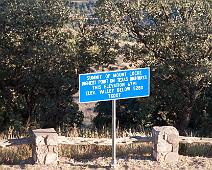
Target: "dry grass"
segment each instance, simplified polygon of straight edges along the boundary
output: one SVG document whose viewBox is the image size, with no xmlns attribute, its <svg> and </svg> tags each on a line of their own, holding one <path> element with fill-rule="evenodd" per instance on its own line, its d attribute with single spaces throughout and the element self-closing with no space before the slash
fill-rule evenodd
<svg viewBox="0 0 212 170">
<path fill-rule="evenodd" d="M 111 146 L 99 145 L 60 145 L 59 148 L 59 152 L 60 156 L 76 159 L 76 160 L 83 159 L 92 159 L 100 157 L 110 157 L 112 152 L 112 148 Z M 151 151 L 152 149 L 150 144 L 146 143 L 133 143 L 135 144 L 123 145 L 118 145 L 117 148 L 117 156 L 120 157 L 126 158 L 147 157 L 151 156 Z"/>
<path fill-rule="evenodd" d="M 94 159 L 100 157 L 110 157 L 112 152 L 112 147 L 103 145 L 59 145 L 59 157 L 66 157 L 78 160 L 83 159 Z M 13 146 L 2 148 L 0 148 L 0 164 L 20 164 L 22 161 L 27 159 L 32 156 L 31 153 L 32 153 L 30 145 L 20 145 L 18 146 Z M 118 145 L 117 148 L 117 156 L 121 158 L 144 158 L 151 157 L 152 148 L 151 147 L 151 143 L 132 143 L 134 144 Z M 181 155 L 194 156 L 199 156 L 212 157 L 212 145 L 188 144 L 180 144 L 179 152 Z M 78 137 L 107 138 L 111 138 L 111 132 L 107 129 L 103 129 L 102 131 L 98 131 L 95 129 L 80 129 L 74 128 L 65 133 L 63 131 L 63 135 L 66 134 L 66 136 Z M 118 137 L 123 137 L 140 135 L 144 136 L 149 134 L 143 132 L 141 133 L 136 132 L 135 130 L 130 129 L 128 130 L 118 130 Z"/>
<path fill-rule="evenodd" d="M 93 138 L 112 138 L 112 134 L 111 129 L 107 128 L 104 128 L 100 130 L 95 129 L 97 128 L 90 129 L 92 128 L 79 128 L 73 127 L 75 128 L 72 128 L 64 130 L 58 129 L 58 133 L 65 136 L 70 137 L 76 137 Z M 150 136 L 150 131 L 138 130 L 140 131 L 133 129 L 126 129 L 124 130 L 117 128 L 116 133 L 118 134 L 116 134 L 118 138 L 122 137 L 137 136 Z"/>
<path fill-rule="evenodd" d="M 8 130 L 5 131 L 0 133 L 0 140 L 5 139 L 12 139 L 23 138 L 29 136 L 28 130 L 27 129 L 23 129 L 23 131 L 18 131 L 15 129 L 13 128 L 15 127 L 9 127 Z"/>
<path fill-rule="evenodd" d="M 179 153 L 179 154 L 189 156 L 197 156 L 212 157 L 212 145 L 210 144 L 180 144 Z"/>
<path fill-rule="evenodd" d="M 0 164 L 20 164 L 22 161 L 27 159 L 32 156 L 32 154 L 31 147 L 28 145 L 20 145 L 16 146 L 9 146 L 11 147 L 0 148 Z"/>
<path fill-rule="evenodd" d="M 67 157 L 75 159 L 90 159 L 100 157 L 106 157 L 111 156 L 112 151 L 112 147 L 111 146 L 99 145 L 61 145 L 59 146 L 60 156 L 62 156 Z M 135 157 L 139 155 L 139 157 L 144 156 L 150 156 L 151 152 L 151 145 L 147 143 L 133 143 L 135 144 L 122 145 L 118 145 L 117 148 L 117 156 L 122 157 Z M 91 129 L 80 129 L 75 127 L 71 129 L 65 133 L 62 133 L 66 136 L 73 137 L 95 138 L 112 138 L 111 129 L 105 128 L 101 129 L 103 130 Z M 147 132 L 138 132 L 134 129 L 122 130 L 118 128 L 117 131 L 117 137 L 138 136 L 143 136 L 148 135 Z"/>
</svg>

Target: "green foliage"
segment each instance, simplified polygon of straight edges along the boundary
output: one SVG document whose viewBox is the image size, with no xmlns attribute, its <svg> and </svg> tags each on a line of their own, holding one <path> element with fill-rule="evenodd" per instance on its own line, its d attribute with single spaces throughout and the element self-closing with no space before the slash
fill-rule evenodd
<svg viewBox="0 0 212 170">
<path fill-rule="evenodd" d="M 191 127 L 201 134 L 205 136 L 209 136 L 212 137 L 212 133 L 211 128 L 212 130 L 212 123 L 211 125 L 212 119 L 212 87 L 210 84 L 210 87 L 205 90 L 204 91 L 201 95 L 197 100 L 195 105 L 193 108 L 193 113 L 191 119 Z"/>
<path fill-rule="evenodd" d="M 119 48 L 120 55 L 122 55 L 125 61 L 135 62 L 139 62 L 141 67 L 150 66 L 152 79 L 151 82 L 151 99 L 133 99 L 126 107 L 124 101 L 119 107 L 123 107 L 127 108 L 126 114 L 118 113 L 123 115 L 123 119 L 127 117 L 122 123 L 130 121 L 133 125 L 136 121 L 140 125 L 147 125 L 151 118 L 151 125 L 174 125 L 183 132 L 192 124 L 192 111 L 198 100 L 209 87 L 212 80 L 212 74 L 211 70 L 212 64 L 211 52 L 212 48 L 211 43 L 211 18 L 212 14 L 211 9 L 211 2 L 208 0 L 203 1 L 199 0 L 192 1 L 176 0 L 169 1 L 165 0 L 160 0 L 140 1 L 140 4 L 135 1 L 128 1 L 122 0 L 120 1 L 104 0 L 99 1 L 99 2 L 98 14 L 101 19 L 107 26 L 116 30 L 117 39 L 122 40 L 124 38 L 129 43 Z M 134 108 L 130 107 L 131 103 L 135 103 Z M 202 102 L 203 107 L 208 107 Z M 144 118 L 145 123 L 140 122 Z M 210 112 L 206 108 L 205 112 Z M 138 111 L 140 116 L 136 116 Z M 197 110 L 198 114 L 202 111 Z M 110 114 L 105 112 L 104 114 Z"/>
<path fill-rule="evenodd" d="M 152 98 L 151 97 L 146 100 L 140 99 L 130 99 L 118 100 L 116 101 L 117 105 L 117 114 L 116 112 L 117 121 L 119 128 L 124 129 L 132 128 L 135 129 L 140 130 L 144 127 L 148 128 L 152 126 L 152 115 L 148 115 L 144 113 L 149 112 L 151 112 L 153 108 L 154 107 L 147 105 L 151 103 Z M 110 102 L 105 101 L 103 102 L 99 102 L 97 103 L 95 108 L 95 112 L 98 112 L 98 114 L 94 119 L 93 121 L 95 125 L 98 129 L 100 129 L 111 126 L 112 118 L 112 106 L 111 108 L 112 103 Z M 144 104 L 140 105 L 141 101 Z"/>
<path fill-rule="evenodd" d="M 98 24 L 94 22 L 92 25 L 91 21 L 92 19 L 83 14 L 79 15 L 73 15 L 69 20 L 69 26 L 73 36 L 73 38 L 70 42 L 71 48 L 72 48 L 72 52 L 75 57 L 75 62 L 78 74 L 79 73 L 85 73 L 90 72 L 92 71 L 88 68 L 95 69 L 99 69 L 99 66 L 110 64 L 115 62 L 115 58 L 117 54 L 116 46 L 116 42 L 114 38 L 113 38 L 111 34 L 112 34 L 110 29 L 108 29 L 106 25 L 99 23 Z"/>
<path fill-rule="evenodd" d="M 72 96 L 77 90 L 77 76 L 75 63 L 76 59 L 72 52 L 69 43 L 69 39 L 71 39 L 72 35 L 65 25 L 68 21 L 69 11 L 64 5 L 62 0 L 41 0 L 3 0 L 0 4 L 0 92 L 0 114 L 1 130 L 7 129 L 10 125 L 16 128 L 35 126 L 46 127 L 54 127 L 64 123 L 69 126 L 75 124 L 80 125 L 84 115 L 78 111 L 78 106 L 72 101 Z"/>
</svg>

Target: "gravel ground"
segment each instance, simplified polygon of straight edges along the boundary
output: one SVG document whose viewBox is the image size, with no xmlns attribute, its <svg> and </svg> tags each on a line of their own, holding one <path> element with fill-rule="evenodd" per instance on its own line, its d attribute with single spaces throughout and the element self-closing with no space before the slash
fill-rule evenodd
<svg viewBox="0 0 212 170">
<path fill-rule="evenodd" d="M 55 166 L 51 166 L 31 165 L 27 164 L 19 165 L 15 165 L 11 166 L 7 165 L 2 165 L 0 166 L 0 170 L 24 169 L 35 170 L 73 170 L 96 170 L 94 169 L 101 170 L 117 169 L 120 170 L 153 170 L 195 170 L 212 170 L 212 158 L 198 157 L 197 157 L 180 156 L 179 162 L 175 164 L 158 163 L 158 162 L 153 160 L 150 158 L 145 158 L 147 159 L 142 158 L 132 159 L 118 159 L 116 168 L 111 168 L 110 165 L 111 161 L 111 157 L 103 158 L 105 157 L 99 157 L 98 159 L 82 160 L 78 160 L 78 161 L 71 159 L 65 158 L 61 158 L 60 163 L 59 165 Z"/>
</svg>

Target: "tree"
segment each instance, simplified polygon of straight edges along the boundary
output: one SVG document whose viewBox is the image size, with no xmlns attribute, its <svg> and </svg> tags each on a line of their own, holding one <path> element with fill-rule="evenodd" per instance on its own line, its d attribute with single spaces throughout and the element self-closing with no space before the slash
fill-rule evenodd
<svg viewBox="0 0 212 170">
<path fill-rule="evenodd" d="M 100 0 L 98 4 L 98 14 L 101 19 L 107 26 L 115 29 L 120 41 L 124 37 L 129 42 L 133 42 L 133 45 L 127 44 L 118 50 L 126 61 L 139 62 L 141 66 L 150 66 L 152 78 L 151 83 L 151 98 L 150 103 L 143 102 L 143 99 L 135 99 L 135 101 L 140 101 L 141 108 L 144 103 L 153 108 L 148 110 L 144 113 L 142 110 L 141 114 L 146 114 L 148 118 L 152 118 L 152 125 L 157 124 L 170 124 L 175 126 L 182 132 L 188 128 L 191 122 L 192 112 L 197 100 L 201 95 L 209 86 L 211 82 L 211 70 L 212 62 L 211 53 L 212 49 L 211 42 L 211 4 L 209 0 L 202 1 L 198 0 L 193 1 L 173 0 L 169 1 L 165 0 L 155 0 L 136 2 L 138 1 L 129 1 L 123 0 L 119 1 L 105 0 Z"/>
<path fill-rule="evenodd" d="M 53 127 L 58 126 L 63 123 L 69 126 L 75 124 L 80 125 L 83 118 L 82 112 L 78 111 L 78 107 L 73 101 L 72 96 L 78 89 L 77 81 L 78 77 L 75 64 L 76 60 L 70 47 L 69 40 L 73 37 L 66 25 L 67 24 L 70 12 L 65 6 L 62 0 L 2 0 L 0 3 L 0 87 L 0 111 L 1 131 L 7 128 L 11 125 L 17 128 L 24 127 L 29 127 L 34 125 L 42 127 Z"/>
<path fill-rule="evenodd" d="M 151 115 L 147 114 L 146 113 L 154 111 L 154 106 L 149 105 L 151 102 L 152 98 L 151 97 L 146 100 L 141 99 L 143 98 L 137 99 L 126 99 L 118 100 L 116 101 L 117 105 L 116 115 L 117 119 L 117 122 L 120 129 L 125 130 L 131 128 L 135 129 L 136 130 L 140 130 L 146 128 L 151 128 L 152 126 L 152 120 Z M 94 111 L 98 113 L 98 114 L 93 120 L 94 125 L 99 129 L 101 129 L 107 127 L 111 127 L 112 117 L 112 112 L 111 101 L 102 101 L 104 102 L 99 102 L 97 103 Z"/>
<path fill-rule="evenodd" d="M 207 87 L 198 99 L 197 98 L 196 104 L 193 109 L 193 113 L 191 117 L 191 127 L 197 132 L 202 135 L 210 137 L 212 137 L 212 133 L 211 128 L 212 130 L 212 123 L 211 125 L 212 119 L 212 86 L 210 85 L 208 89 Z"/>
<path fill-rule="evenodd" d="M 111 35 L 111 30 L 107 30 L 109 29 L 103 24 L 99 23 L 95 23 L 95 16 L 94 16 L 90 18 L 86 15 L 82 13 L 82 14 L 73 15 L 69 20 L 69 26 L 71 30 L 73 37 L 71 42 L 71 46 L 72 52 L 75 57 L 75 65 L 77 69 L 77 73 L 84 73 L 91 72 L 93 68 L 98 70 L 100 66 L 111 64 L 115 62 L 115 58 L 117 53 L 116 48 L 116 42 L 112 36 Z"/>
</svg>

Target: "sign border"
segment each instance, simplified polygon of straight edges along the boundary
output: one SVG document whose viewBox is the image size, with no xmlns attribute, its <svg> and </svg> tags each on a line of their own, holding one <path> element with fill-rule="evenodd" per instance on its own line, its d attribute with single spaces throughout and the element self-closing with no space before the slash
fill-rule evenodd
<svg viewBox="0 0 212 170">
<path fill-rule="evenodd" d="M 96 102 L 105 101 L 109 101 L 123 99 L 137 98 L 140 97 L 149 97 L 150 95 L 150 67 L 146 67 L 144 68 L 131 69 L 125 70 L 121 70 L 109 71 L 103 72 L 105 71 L 91 73 L 87 73 L 79 74 L 79 103 L 83 103 Z M 88 75 L 102 73 L 106 73 L 110 72 L 109 73 L 113 72 L 128 71 L 133 70 L 131 71 L 137 70 L 139 69 L 143 69 L 143 70 L 145 69 L 146 70 L 147 68 L 149 76 L 148 79 L 148 83 L 149 87 L 148 90 L 148 94 L 144 96 L 137 96 L 122 98 L 109 99 L 101 100 L 90 101 L 82 102 L 80 100 L 80 75 L 86 75 L 90 74 Z"/>
</svg>

